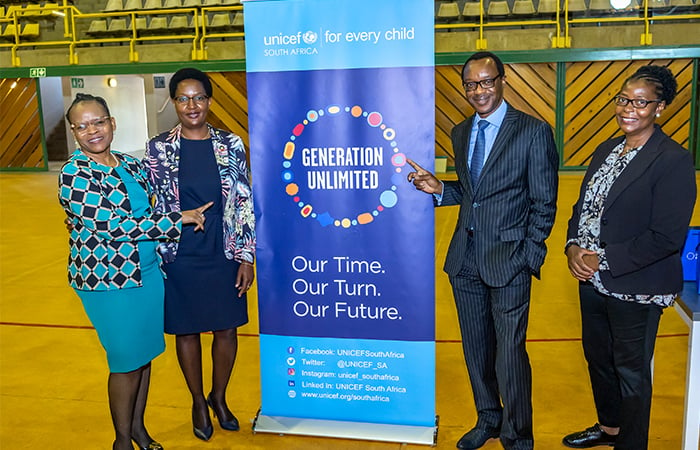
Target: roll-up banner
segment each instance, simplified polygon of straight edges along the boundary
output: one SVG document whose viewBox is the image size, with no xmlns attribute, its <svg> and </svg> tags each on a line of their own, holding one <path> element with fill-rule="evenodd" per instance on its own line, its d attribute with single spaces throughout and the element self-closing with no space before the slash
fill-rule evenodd
<svg viewBox="0 0 700 450">
<path fill-rule="evenodd" d="M 430 0 L 253 0 L 244 2 L 251 165 L 257 224 L 257 277 L 259 308 L 262 405 L 254 424 L 254 431 L 433 444 L 437 430 L 435 408 L 434 224 L 432 198 L 415 190 L 405 177 L 411 170 L 405 159 L 410 158 L 432 171 L 434 160 L 434 1 Z"/>
</svg>

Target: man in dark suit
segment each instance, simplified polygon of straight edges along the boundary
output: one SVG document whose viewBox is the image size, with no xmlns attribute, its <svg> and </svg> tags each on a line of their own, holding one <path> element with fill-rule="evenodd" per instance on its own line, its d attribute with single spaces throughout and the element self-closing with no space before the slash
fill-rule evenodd
<svg viewBox="0 0 700 450">
<path fill-rule="evenodd" d="M 457 442 L 458 449 L 478 449 L 489 439 L 499 437 L 506 449 L 533 449 L 531 393 L 531 370 L 525 344 L 532 276 L 538 276 L 546 254 L 545 240 L 551 231 L 555 217 L 558 177 L 558 157 L 551 126 L 513 108 L 502 99 L 506 81 L 503 63 L 491 52 L 479 52 L 469 57 L 461 71 L 467 100 L 477 113 L 454 127 L 452 137 L 458 180 L 442 182 L 414 162 L 408 160 L 414 171 L 407 176 L 417 189 L 435 195 L 436 206 L 460 205 L 459 217 L 444 265 L 452 286 L 458 313 L 464 353 L 478 415 L 477 425 Z"/>
</svg>

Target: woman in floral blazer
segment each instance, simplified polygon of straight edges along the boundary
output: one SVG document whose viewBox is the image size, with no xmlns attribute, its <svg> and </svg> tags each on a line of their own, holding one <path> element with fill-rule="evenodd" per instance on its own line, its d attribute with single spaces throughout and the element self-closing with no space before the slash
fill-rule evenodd
<svg viewBox="0 0 700 450">
<path fill-rule="evenodd" d="M 240 137 L 232 133 L 217 129 L 207 124 L 221 180 L 222 193 L 225 203 L 223 227 L 224 235 L 224 250 L 227 258 L 253 264 L 255 252 L 255 223 L 251 190 L 249 182 L 245 148 Z M 182 125 L 178 124 L 173 129 L 154 138 L 149 141 L 147 155 L 144 161 L 149 172 L 149 178 L 156 195 L 156 211 L 161 212 L 181 211 L 178 195 L 178 182 L 180 137 Z M 177 252 L 177 241 L 161 246 L 161 252 L 166 262 L 174 262 Z"/>
<path fill-rule="evenodd" d="M 202 231 L 185 230 L 179 242 L 162 243 L 159 249 L 166 263 L 165 332 L 175 334 L 178 359 L 192 397 L 193 432 L 198 439 L 208 440 L 213 432 L 208 406 L 212 408 L 222 428 L 231 431 L 239 430 L 238 421 L 227 406 L 225 395 L 237 352 L 237 327 L 248 322 L 246 294 L 254 279 L 253 267 L 255 248 L 255 222 L 245 149 L 240 136 L 215 128 L 206 122 L 212 99 L 212 85 L 207 75 L 196 69 L 182 69 L 174 74 L 170 82 L 170 95 L 180 123 L 172 129 L 153 138 L 148 143 L 144 162 L 150 183 L 155 193 L 155 211 L 163 213 L 188 209 L 190 204 L 213 202 L 213 206 L 206 211 L 207 227 Z M 205 398 L 203 389 L 200 333 L 212 331 L 214 336 L 212 345 L 213 373 L 210 393 Z"/>
</svg>

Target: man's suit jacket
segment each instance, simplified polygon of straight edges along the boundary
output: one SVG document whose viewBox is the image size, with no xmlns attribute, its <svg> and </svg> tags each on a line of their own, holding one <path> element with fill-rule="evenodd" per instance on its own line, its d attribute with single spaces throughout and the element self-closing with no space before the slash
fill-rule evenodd
<svg viewBox="0 0 700 450">
<path fill-rule="evenodd" d="M 507 105 L 507 111 L 487 160 L 483 166 L 477 186 L 472 186 L 468 166 L 468 148 L 473 120 L 473 116 L 455 126 L 451 133 L 458 181 L 445 181 L 441 205 L 460 205 L 459 216 L 443 269 L 451 276 L 458 274 L 464 263 L 468 241 L 471 237 L 479 274 L 486 284 L 493 287 L 504 287 L 520 272 L 527 270 L 538 276 L 546 254 L 545 240 L 549 235 L 555 218 L 559 159 L 551 127 L 547 124 Z"/>
<path fill-rule="evenodd" d="M 696 197 L 695 171 L 691 154 L 671 139 L 657 126 L 654 133 L 613 184 L 605 201 L 600 224 L 600 246 L 604 249 L 610 270 L 600 272 L 602 283 L 609 291 L 624 294 L 674 294 L 682 289 L 682 267 L 680 253 L 683 246 Z M 579 199 L 573 208 L 573 213 L 568 225 L 567 239 L 573 239 L 577 237 L 581 205 L 588 182 L 610 153 L 625 137 L 618 137 L 605 142 L 596 149 L 582 183 Z"/>
</svg>

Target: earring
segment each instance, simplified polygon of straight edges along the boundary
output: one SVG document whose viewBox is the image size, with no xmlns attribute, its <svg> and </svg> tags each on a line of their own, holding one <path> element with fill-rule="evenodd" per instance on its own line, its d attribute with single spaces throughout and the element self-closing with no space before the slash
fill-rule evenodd
<svg viewBox="0 0 700 450">
<path fill-rule="evenodd" d="M 660 113 L 657 113 L 656 116 L 658 119 L 660 117 Z"/>
</svg>

